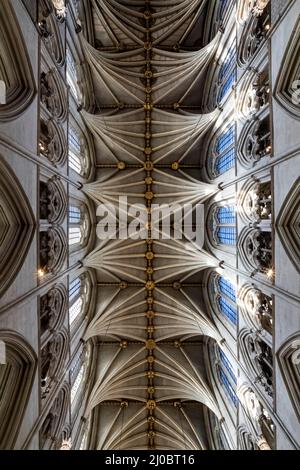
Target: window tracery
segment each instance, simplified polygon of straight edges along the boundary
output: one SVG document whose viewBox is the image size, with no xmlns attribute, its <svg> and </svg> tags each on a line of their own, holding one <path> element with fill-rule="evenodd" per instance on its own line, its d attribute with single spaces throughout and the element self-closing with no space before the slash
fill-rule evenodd
<svg viewBox="0 0 300 470">
<path fill-rule="evenodd" d="M 90 347 L 88 344 L 84 344 L 75 357 L 73 365 L 70 372 L 71 390 L 70 400 L 71 402 L 71 413 L 73 418 L 74 418 L 79 406 L 80 406 L 83 390 L 86 383 L 89 366 L 90 358 Z"/>
<path fill-rule="evenodd" d="M 235 144 L 236 128 L 234 123 L 230 123 L 218 133 L 214 138 L 210 147 L 209 153 L 208 164 L 208 170 L 209 174 L 212 178 L 216 178 L 221 175 L 225 173 L 235 166 L 236 157 Z"/>
<path fill-rule="evenodd" d="M 83 177 L 87 177 L 89 173 L 90 169 L 90 161 L 89 148 L 85 137 L 83 133 L 79 127 L 74 120 L 71 120 L 69 131 L 69 138 L 68 136 L 69 143 L 69 167 L 79 175 Z"/>
<path fill-rule="evenodd" d="M 231 246 L 231 247 L 236 245 L 236 211 L 234 205 L 221 205 L 216 204 L 213 208 L 209 219 L 209 224 L 213 243 L 217 246 Z"/>
<path fill-rule="evenodd" d="M 69 46 L 67 48 L 67 64 L 66 75 L 67 81 L 70 87 L 71 92 L 75 98 L 77 103 L 80 103 L 82 99 L 81 85 L 80 72 L 80 67 L 76 62 L 74 58 L 73 54 Z"/>
<path fill-rule="evenodd" d="M 217 100 L 216 100 L 218 104 L 222 103 L 235 85 L 237 79 L 236 56 L 236 42 L 237 41 L 233 40 L 228 49 L 225 56 L 221 60 L 221 66 L 219 70 L 218 78 L 217 83 L 217 88 L 216 92 Z"/>
<path fill-rule="evenodd" d="M 84 273 L 71 281 L 69 285 L 69 323 L 72 332 L 78 325 L 84 318 L 87 313 L 88 306 L 91 299 L 91 280 L 88 273 Z"/>
<path fill-rule="evenodd" d="M 77 203 L 70 202 L 73 204 L 69 206 L 69 246 L 74 249 L 85 246 L 87 242 L 89 236 L 90 228 L 90 224 L 89 215 L 86 207 L 84 204 L 76 205 Z"/>
<path fill-rule="evenodd" d="M 229 280 L 215 272 L 210 275 L 209 282 L 209 292 L 211 305 L 214 307 L 214 311 L 220 316 L 228 321 L 235 326 L 237 323 L 237 303 L 236 288 Z"/>
</svg>

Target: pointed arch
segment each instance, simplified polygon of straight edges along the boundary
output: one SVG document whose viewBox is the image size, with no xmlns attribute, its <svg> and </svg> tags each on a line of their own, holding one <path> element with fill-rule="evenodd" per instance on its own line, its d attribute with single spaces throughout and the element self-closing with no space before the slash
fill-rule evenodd
<svg viewBox="0 0 300 470">
<path fill-rule="evenodd" d="M 300 119 L 299 92 L 300 83 L 299 79 L 300 75 L 300 17 L 299 15 L 294 29 L 292 33 L 285 52 L 284 52 L 279 74 L 275 85 L 274 96 L 281 106 L 294 118 Z"/>
<path fill-rule="evenodd" d="M 298 332 L 297 334 L 290 336 L 284 344 L 278 349 L 277 356 L 279 365 L 286 387 L 289 396 L 296 413 L 300 420 L 300 335 Z"/>
<path fill-rule="evenodd" d="M 278 234 L 286 252 L 297 271 L 300 272 L 300 179 L 299 177 L 291 189 L 286 199 L 283 204 L 278 217 L 276 225 Z"/>
<path fill-rule="evenodd" d="M 37 363 L 37 358 L 35 353 L 31 347 L 23 337 L 16 333 L 5 329 L 0 332 L 0 341 L 4 343 L 6 352 L 6 364 L 0 366 L 0 449 L 5 450 L 9 450 L 14 448 L 18 436 L 33 384 Z"/>
<path fill-rule="evenodd" d="M 36 93 L 36 87 L 33 72 L 24 39 L 10 1 L 4 0 L 1 3 L 0 16 L 0 49 L 1 53 L 0 68 L 0 80 L 4 82 L 6 86 L 6 103 L 0 105 L 0 122 L 6 122 L 14 119 L 24 112 L 31 103 Z"/>
<path fill-rule="evenodd" d="M 11 284 L 20 270 L 24 262 L 32 241 L 34 235 L 36 224 L 34 216 L 28 200 L 18 180 L 6 163 L 0 158 L 0 298 Z"/>
</svg>

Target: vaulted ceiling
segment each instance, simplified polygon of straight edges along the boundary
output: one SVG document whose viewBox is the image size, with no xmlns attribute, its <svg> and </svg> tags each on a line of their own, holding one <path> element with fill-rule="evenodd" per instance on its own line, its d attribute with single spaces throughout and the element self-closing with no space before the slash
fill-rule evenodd
<svg viewBox="0 0 300 470">
<path fill-rule="evenodd" d="M 218 266 L 218 261 L 195 242 L 183 237 L 177 240 L 157 240 L 153 231 L 153 204 L 172 203 L 203 203 L 219 189 L 200 180 L 200 163 L 201 141 L 219 116 L 219 109 L 206 114 L 202 110 L 203 97 L 201 91 L 207 68 L 213 59 L 220 40 L 219 32 L 207 45 L 205 32 L 218 2 L 202 0 L 117 0 L 93 0 L 84 3 L 87 21 L 82 38 L 86 59 L 90 67 L 96 96 L 97 108 L 95 115 L 82 111 L 82 116 L 94 136 L 97 153 L 97 181 L 84 186 L 85 193 L 94 200 L 96 208 L 100 203 L 112 204 L 111 210 L 117 214 L 119 231 L 124 230 L 123 221 L 127 208 L 119 205 L 119 196 L 127 196 L 128 204 L 137 203 L 144 207 L 145 222 L 144 239 L 99 240 L 95 249 L 84 261 L 85 266 L 96 269 L 98 282 L 98 305 L 96 314 L 86 333 L 86 339 L 97 337 L 99 350 L 96 380 L 88 402 L 87 417 L 91 415 L 94 428 L 93 446 L 98 449 L 204 449 L 210 446 L 205 427 L 207 408 L 220 418 L 217 402 L 207 379 L 202 339 L 209 336 L 220 342 L 220 335 L 206 312 L 202 299 L 202 275 L 204 270 Z"/>
</svg>

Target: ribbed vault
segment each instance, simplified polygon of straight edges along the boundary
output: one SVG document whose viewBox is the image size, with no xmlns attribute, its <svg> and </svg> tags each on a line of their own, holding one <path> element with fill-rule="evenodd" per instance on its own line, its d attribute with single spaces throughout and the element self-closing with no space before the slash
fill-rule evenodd
<svg viewBox="0 0 300 470">
<path fill-rule="evenodd" d="M 95 203 L 96 209 L 102 203 L 108 204 L 117 221 L 115 239 L 99 240 L 94 250 L 84 261 L 85 266 L 96 270 L 98 283 L 98 302 L 95 315 L 85 334 L 85 339 L 97 338 L 99 351 L 96 379 L 86 408 L 86 418 L 90 418 L 94 428 L 90 447 L 100 449 L 204 449 L 209 446 L 204 423 L 205 410 L 210 410 L 221 419 L 216 400 L 207 380 L 203 354 L 203 337 L 211 337 L 221 344 L 222 338 L 201 304 L 202 274 L 205 269 L 217 267 L 219 262 L 180 230 L 178 239 L 161 239 L 166 233 L 164 213 L 157 215 L 161 223 L 155 230 L 153 204 L 176 203 L 174 221 L 180 205 L 202 203 L 218 191 L 217 187 L 201 181 L 199 165 L 202 139 L 220 115 L 219 109 L 205 114 L 201 108 L 201 89 L 207 68 L 213 59 L 220 40 L 220 33 L 208 44 L 202 44 L 202 28 L 209 6 L 207 0 L 167 0 L 139 1 L 92 0 L 93 42 L 90 34 L 82 35 L 82 41 L 94 84 L 97 106 L 95 115 L 82 111 L 83 120 L 94 135 L 97 153 L 97 180 L 84 186 L 83 190 Z M 127 226 L 125 214 L 130 224 L 135 218 L 125 204 L 120 204 L 120 197 L 127 198 L 128 204 L 139 204 L 142 208 L 144 226 L 138 228 L 143 237 L 132 239 L 121 236 Z M 172 235 L 175 228 L 172 218 Z"/>
</svg>

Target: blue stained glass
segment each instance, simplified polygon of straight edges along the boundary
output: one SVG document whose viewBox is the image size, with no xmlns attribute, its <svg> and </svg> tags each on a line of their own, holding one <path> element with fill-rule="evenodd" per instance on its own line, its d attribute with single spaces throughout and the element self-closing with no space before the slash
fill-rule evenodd
<svg viewBox="0 0 300 470">
<path fill-rule="evenodd" d="M 70 283 L 69 288 L 69 301 L 72 301 L 78 294 L 79 296 L 81 285 L 81 280 L 78 278 L 77 278 Z"/>
<path fill-rule="evenodd" d="M 234 85 L 236 81 L 236 70 L 233 70 L 222 85 L 220 89 L 218 100 L 219 102 L 223 100 L 223 99 L 232 88 Z"/>
<path fill-rule="evenodd" d="M 69 223 L 72 224 L 80 224 L 81 220 L 81 213 L 79 208 L 74 206 L 70 206 L 69 211 Z"/>
<path fill-rule="evenodd" d="M 228 372 L 230 375 L 232 379 L 235 384 L 237 383 L 237 380 L 235 375 L 231 364 L 224 352 L 220 349 L 219 351 L 220 357 L 221 362 L 224 367 Z"/>
<path fill-rule="evenodd" d="M 222 384 L 226 390 L 230 398 L 235 406 L 237 406 L 238 402 L 237 396 L 235 391 L 231 384 L 231 383 L 224 371 L 221 368 L 219 373 L 220 375 L 220 380 Z"/>
<path fill-rule="evenodd" d="M 220 297 L 218 300 L 220 310 L 223 315 L 227 318 L 235 325 L 237 324 L 237 309 L 236 305 L 233 305 L 223 297 Z"/>
<path fill-rule="evenodd" d="M 224 132 L 217 140 L 215 150 L 216 153 L 219 154 L 223 153 L 224 151 L 234 144 L 235 140 L 235 128 L 233 124 L 229 129 Z"/>
<path fill-rule="evenodd" d="M 219 243 L 226 245 L 236 245 L 236 229 L 235 227 L 227 226 L 229 227 L 225 226 L 223 227 L 219 227 L 217 231 L 217 238 L 218 236 Z"/>
<path fill-rule="evenodd" d="M 220 292 L 226 296 L 234 302 L 236 302 L 236 290 L 234 286 L 226 279 L 222 277 L 221 276 L 218 280 L 218 284 L 219 286 Z"/>
<path fill-rule="evenodd" d="M 236 157 L 234 145 L 235 141 L 235 125 L 231 125 L 231 127 L 221 134 L 218 138 L 216 142 L 215 150 L 214 151 L 217 156 L 215 164 L 215 170 L 218 175 L 223 174 L 234 166 Z"/>
<path fill-rule="evenodd" d="M 235 150 L 236 149 L 232 148 L 225 153 L 216 160 L 216 171 L 219 175 L 224 173 L 231 169 L 233 166 L 234 168 L 235 160 Z"/>
<path fill-rule="evenodd" d="M 219 76 L 219 82 L 221 85 L 218 98 L 218 102 L 222 101 L 223 99 L 232 88 L 235 83 L 237 78 L 236 65 L 236 45 L 235 41 L 234 41 L 228 51 L 228 52 L 220 69 Z"/>
<path fill-rule="evenodd" d="M 235 224 L 236 220 L 235 206 L 223 206 L 225 207 L 220 207 L 217 214 L 218 222 L 221 224 L 227 224 L 227 225 L 231 224 Z"/>
</svg>

